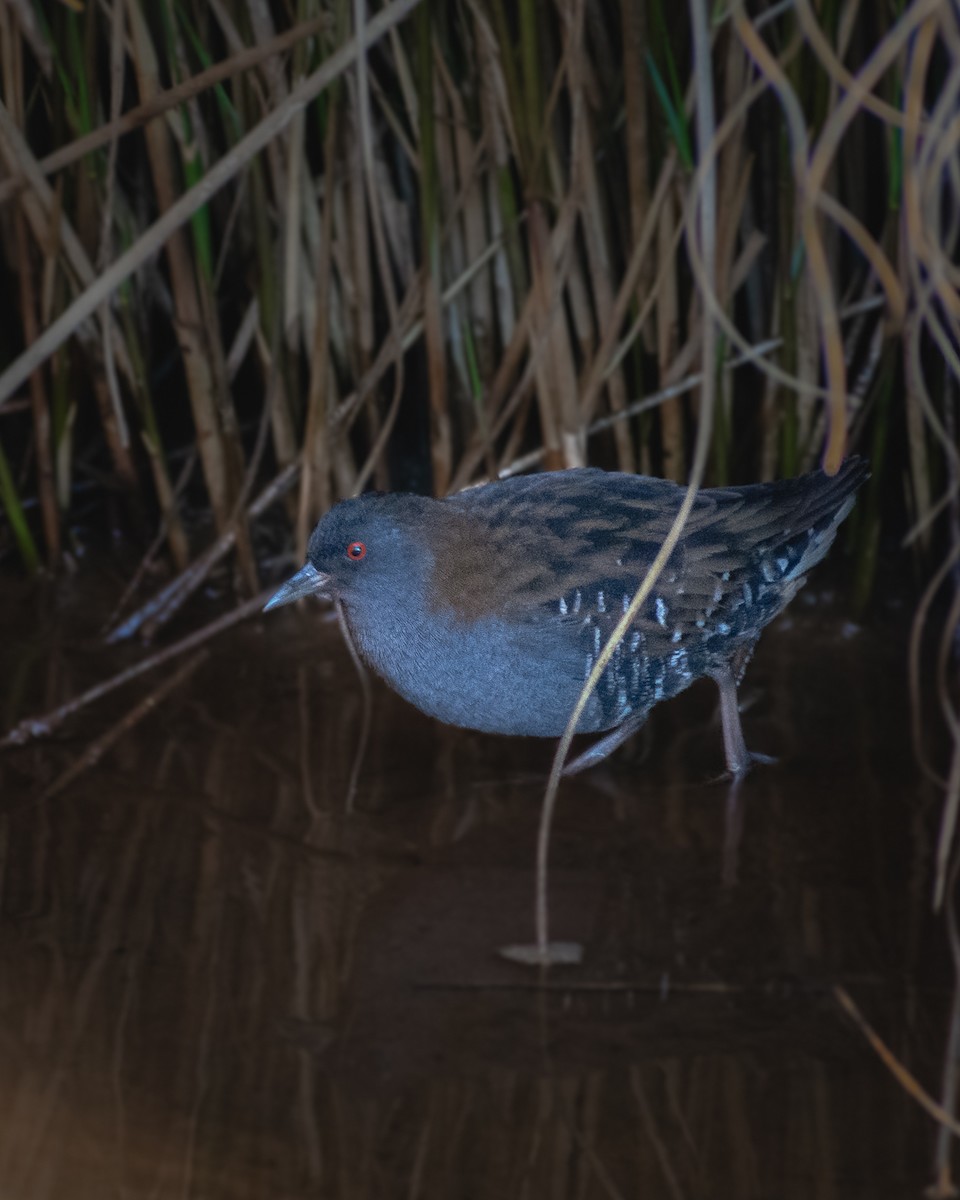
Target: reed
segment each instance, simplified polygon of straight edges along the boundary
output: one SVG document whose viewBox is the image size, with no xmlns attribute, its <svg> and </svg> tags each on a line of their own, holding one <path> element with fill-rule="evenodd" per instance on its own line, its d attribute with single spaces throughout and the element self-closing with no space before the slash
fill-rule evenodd
<svg viewBox="0 0 960 1200">
<path fill-rule="evenodd" d="M 415 479 L 441 492 L 539 447 L 545 467 L 590 460 L 684 477 L 697 423 L 697 400 L 668 399 L 653 416 L 624 417 L 628 404 L 696 367 L 703 308 L 686 241 L 692 166 L 688 33 L 685 14 L 656 0 L 615 13 L 571 0 L 552 7 L 475 2 L 464 10 L 412 2 L 417 12 L 343 69 L 255 155 L 243 153 L 232 170 L 99 308 L 99 335 L 78 322 L 67 360 L 38 361 L 41 382 L 59 372 L 52 418 L 18 407 L 16 373 L 0 381 L 3 440 L 44 516 L 34 535 L 51 563 L 70 507 L 70 461 L 92 456 L 165 525 L 173 562 L 185 566 L 182 504 L 208 505 L 218 534 L 235 522 L 259 412 L 271 400 L 268 465 L 302 464 L 297 540 L 318 512 L 371 477 L 387 487 Z M 752 19 L 741 6 L 714 14 L 713 53 L 726 113 L 738 112 L 719 150 L 718 304 L 731 323 L 730 354 L 778 333 L 785 345 L 771 366 L 741 370 L 722 383 L 712 467 L 717 480 L 803 469 L 821 452 L 824 346 L 835 378 L 844 372 L 835 347 L 840 300 L 875 290 L 880 259 L 909 288 L 896 240 L 905 153 L 930 155 L 916 135 L 924 120 L 907 87 L 907 39 L 928 10 L 919 1 L 881 29 L 860 11 L 776 6 Z M 179 197 L 203 184 L 263 119 L 282 115 L 298 82 L 356 34 L 364 12 L 341 3 L 302 3 L 295 26 L 281 28 L 255 4 L 126 4 L 111 12 L 58 6 L 28 35 L 8 12 L 0 29 L 6 63 L 2 219 L 18 276 L 45 278 L 36 328 L 46 329 L 96 278 L 76 260 L 104 261 L 138 242 Z M 911 490 L 918 519 L 932 511 L 934 466 L 922 435 L 939 413 L 920 391 L 923 361 L 908 372 Z M 195 440 L 203 477 L 174 502 L 169 457 Z M 883 60 L 851 106 L 847 62 Z M 837 161 L 867 161 L 881 121 L 886 153 L 869 159 L 881 189 Z M 925 40 L 936 71 L 950 46 L 942 14 Z M 248 530 L 238 529 L 237 556 L 248 587 L 255 585 Z M 749 268 L 735 278 L 733 266 L 751 236 L 766 239 Z M 832 454 L 856 412 L 832 406 Z M 590 422 L 609 414 L 613 432 L 591 441 Z M 798 170 L 798 143 L 813 154 L 805 178 Z M 450 285 L 469 271 L 469 288 L 448 300 Z M 30 304 L 20 296 L 20 328 L 30 328 Z M 56 460 L 58 485 L 51 499 L 47 459 Z M 505 416 L 510 384 L 522 389 Z M 513 379 L 496 379 L 506 359 Z"/>
<path fill-rule="evenodd" d="M 74 507 L 74 481 L 91 472 L 118 494 L 135 538 L 152 515 L 180 572 L 205 551 L 192 511 L 208 509 L 214 538 L 229 536 L 245 592 L 259 586 L 245 499 L 251 486 L 293 466 L 301 475 L 291 508 L 298 552 L 315 517 L 337 499 L 372 483 L 449 490 L 531 461 L 549 469 L 587 461 L 686 478 L 699 420 L 699 389 L 672 390 L 699 369 L 716 374 L 718 399 L 707 482 L 768 477 L 837 462 L 851 434 L 871 451 L 875 479 L 905 479 L 906 507 L 874 497 L 857 523 L 857 596 L 864 606 L 874 586 L 880 549 L 909 527 L 917 571 L 927 574 L 955 539 L 956 406 L 960 184 L 952 119 L 958 88 L 956 14 L 934 0 L 914 0 L 896 10 L 840 3 L 717 6 L 709 33 L 718 101 L 717 284 L 706 292 L 692 242 L 694 98 L 687 10 L 656 0 L 615 9 L 569 0 L 549 6 L 473 0 L 466 6 L 398 0 L 373 12 L 341 0 L 302 0 L 295 21 L 245 0 L 127 3 L 112 7 L 49 5 L 28 28 L 17 5 L 0 14 L 0 227 L 5 260 L 18 285 L 5 300 L 16 331 L 1 347 L 0 431 L 5 459 L 0 555 L 17 553 L 27 570 L 56 566 Z M 714 364 L 700 362 L 705 314 L 719 320 L 722 351 Z M 175 487 L 173 463 L 194 445 L 199 471 Z M 262 454 L 252 462 L 257 429 L 270 426 Z M 773 337 L 780 348 L 760 357 L 751 348 Z"/>
</svg>

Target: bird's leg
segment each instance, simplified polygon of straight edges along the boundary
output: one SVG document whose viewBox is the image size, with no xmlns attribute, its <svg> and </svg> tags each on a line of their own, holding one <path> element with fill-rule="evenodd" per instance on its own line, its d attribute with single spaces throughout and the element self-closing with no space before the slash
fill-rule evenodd
<svg viewBox="0 0 960 1200">
<path fill-rule="evenodd" d="M 748 771 L 754 758 L 747 749 L 743 734 L 738 705 L 737 688 L 737 679 L 729 663 L 712 674 L 718 686 L 720 695 L 720 707 L 726 763 L 727 769 L 734 778 L 739 778 Z"/>
<path fill-rule="evenodd" d="M 575 774 L 603 760 L 641 728 L 646 718 L 646 711 L 629 717 L 618 727 L 592 744 L 587 750 L 565 766 L 563 772 L 564 777 Z"/>
</svg>

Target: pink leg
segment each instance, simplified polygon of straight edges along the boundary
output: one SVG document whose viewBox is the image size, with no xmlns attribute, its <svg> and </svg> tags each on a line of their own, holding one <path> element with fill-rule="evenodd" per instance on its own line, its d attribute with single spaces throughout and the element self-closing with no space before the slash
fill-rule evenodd
<svg viewBox="0 0 960 1200">
<path fill-rule="evenodd" d="M 720 693 L 720 706 L 726 763 L 727 769 L 735 778 L 742 776 L 750 769 L 752 758 L 745 744 L 738 705 L 737 683 L 731 667 L 727 666 L 713 674 Z"/>
</svg>

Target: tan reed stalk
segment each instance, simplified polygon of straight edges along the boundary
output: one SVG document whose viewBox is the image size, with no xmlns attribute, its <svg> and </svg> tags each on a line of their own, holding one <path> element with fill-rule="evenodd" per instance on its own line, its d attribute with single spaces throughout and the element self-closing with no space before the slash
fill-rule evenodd
<svg viewBox="0 0 960 1200">
<path fill-rule="evenodd" d="M 202 301 L 186 236 L 179 229 L 167 240 L 165 251 L 171 274 L 173 297 L 177 315 L 176 325 L 204 475 L 218 530 L 222 531 L 229 522 L 238 484 L 237 471 L 243 459 L 239 443 L 220 420 L 225 409 L 218 407 L 213 361 L 216 349 L 206 322 L 208 306 Z M 140 97 L 147 101 L 158 92 L 158 61 L 144 17 L 135 0 L 128 0 L 127 9 Z M 145 130 L 160 211 L 171 206 L 177 193 L 170 140 L 166 127 L 155 120 Z M 246 534 L 238 542 L 238 552 L 249 584 L 256 580 L 256 571 Z"/>
</svg>

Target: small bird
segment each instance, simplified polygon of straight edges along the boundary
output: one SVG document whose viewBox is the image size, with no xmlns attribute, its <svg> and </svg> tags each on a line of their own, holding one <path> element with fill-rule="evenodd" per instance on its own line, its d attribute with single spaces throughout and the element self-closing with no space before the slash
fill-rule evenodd
<svg viewBox="0 0 960 1200">
<path fill-rule="evenodd" d="M 443 722 L 484 732 L 555 737 L 563 732 L 587 675 L 643 579 L 681 505 L 685 489 L 667 480 L 585 468 L 507 478 L 439 499 L 410 494 L 365 494 L 338 504 L 321 519 L 310 537 L 306 564 L 266 603 L 265 611 L 320 592 L 337 599 L 361 657 L 410 703 Z M 783 610 L 805 581 L 806 572 L 825 556 L 868 471 L 864 460 L 851 457 L 832 478 L 820 471 L 784 481 L 700 490 L 678 544 L 601 677 L 578 723 L 577 733 L 606 733 L 565 769 L 570 774 L 601 761 L 641 727 L 652 707 L 707 675 L 718 683 L 727 770 L 737 778 L 753 761 L 743 739 L 736 690 L 761 630 Z"/>
</svg>

